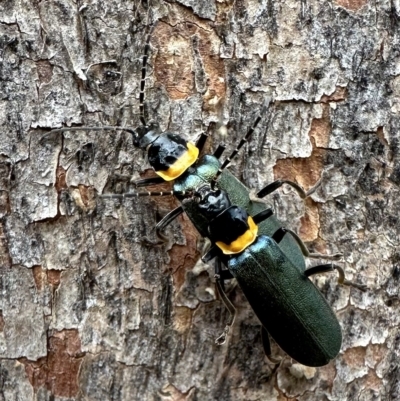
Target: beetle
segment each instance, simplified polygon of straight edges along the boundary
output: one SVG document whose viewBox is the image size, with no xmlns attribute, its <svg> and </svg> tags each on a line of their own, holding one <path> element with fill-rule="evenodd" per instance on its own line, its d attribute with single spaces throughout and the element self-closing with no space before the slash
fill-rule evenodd
<svg viewBox="0 0 400 401">
<path fill-rule="evenodd" d="M 205 185 L 196 192 L 195 199 L 201 212 L 209 222 L 208 235 L 214 245 L 202 259 L 207 261 L 216 256 L 227 266 L 228 272 L 223 279 L 235 278 L 262 325 L 263 343 L 266 355 L 273 363 L 279 361 L 272 357 L 268 334 L 272 336 L 278 345 L 291 357 L 301 364 L 316 367 L 325 365 L 337 356 L 340 350 L 342 339 L 341 328 L 334 313 L 320 292 L 308 277 L 314 274 L 335 270 L 339 272 L 339 284 L 352 285 L 364 291 L 365 287 L 346 280 L 342 268 L 332 263 L 313 267 L 303 271 L 297 267 L 302 263 L 294 264 L 280 246 L 283 227 L 272 236 L 260 233 L 259 224 L 270 217 L 263 211 L 251 217 L 244 208 L 232 204 L 226 192 Z M 221 281 L 221 270 L 216 278 Z"/>
<path fill-rule="evenodd" d="M 141 126 L 134 129 L 125 127 L 74 127 L 51 130 L 47 135 L 59 132 L 79 130 L 114 130 L 125 131 L 131 134 L 134 146 L 147 151 L 148 160 L 158 177 L 142 179 L 132 182 L 136 188 L 154 185 L 167 181 L 173 182 L 173 190 L 169 192 L 142 192 L 130 194 L 110 194 L 102 195 L 103 198 L 123 198 L 133 196 L 140 196 L 175 195 L 182 204 L 170 212 L 157 224 L 156 229 L 159 233 L 184 211 L 200 234 L 204 237 L 209 237 L 208 229 L 210 222 L 209 218 L 199 211 L 199 205 L 195 197 L 187 195 L 198 191 L 203 185 L 209 185 L 213 189 L 219 189 L 228 194 L 233 204 L 245 210 L 251 216 L 262 214 L 263 219 L 259 221 L 259 233 L 268 237 L 280 235 L 279 246 L 285 256 L 300 273 L 304 272 L 306 268 L 304 256 L 321 257 L 336 259 L 339 255 L 329 255 L 310 254 L 296 234 L 289 230 L 282 230 L 281 225 L 271 209 L 262 201 L 250 199 L 249 189 L 230 173 L 226 168 L 238 153 L 244 144 L 248 142 L 262 117 L 258 116 L 253 124 L 230 155 L 222 164 L 219 160 L 225 149 L 224 145 L 219 145 L 213 154 L 207 154 L 199 157 L 207 139 L 207 135 L 203 133 L 195 144 L 188 142 L 179 135 L 169 132 L 161 132 L 157 124 L 153 123 L 147 123 L 144 114 L 144 99 L 147 61 L 149 56 L 151 30 L 147 39 L 142 60 L 139 100 L 139 109 Z M 285 184 L 295 189 L 302 198 L 309 196 L 317 186 L 306 192 L 295 183 L 287 180 L 277 180 L 261 189 L 256 195 L 259 199 L 263 198 Z M 216 276 L 221 275 L 221 279 L 217 280 L 217 287 L 222 299 L 227 307 L 232 311 L 232 307 L 224 291 L 225 273 L 218 261 L 216 267 Z M 218 345 L 224 343 L 232 322 L 228 322 L 224 332 L 217 340 Z M 266 111 L 270 100 L 268 99 L 260 114 Z"/>
</svg>

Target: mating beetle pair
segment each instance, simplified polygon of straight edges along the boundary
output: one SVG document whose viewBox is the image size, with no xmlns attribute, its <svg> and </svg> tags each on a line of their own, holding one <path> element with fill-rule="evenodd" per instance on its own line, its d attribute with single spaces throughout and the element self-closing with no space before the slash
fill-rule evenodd
<svg viewBox="0 0 400 401">
<path fill-rule="evenodd" d="M 267 356 L 272 360 L 268 336 L 268 331 L 286 352 L 297 361 L 310 366 L 320 366 L 327 363 L 336 356 L 340 349 L 341 339 L 340 327 L 335 316 L 320 293 L 308 278 L 311 274 L 338 269 L 341 283 L 348 284 L 340 267 L 333 264 L 322 265 L 306 270 L 304 256 L 309 254 L 299 237 L 291 231 L 283 229 L 271 210 L 263 202 L 251 200 L 248 189 L 225 168 L 249 139 L 262 117 L 258 117 L 246 135 L 223 164 L 219 160 L 225 148 L 220 145 L 212 155 L 199 156 L 208 137 L 203 133 L 196 144 L 187 143 L 182 137 L 172 133 L 161 133 L 156 125 L 147 124 L 144 115 L 144 97 L 146 66 L 148 57 L 150 34 L 144 53 L 140 86 L 140 118 L 142 126 L 136 129 L 117 127 L 101 127 L 96 130 L 115 129 L 131 132 L 135 146 L 147 150 L 148 158 L 158 177 L 139 180 L 133 183 L 138 187 L 158 184 L 165 181 L 174 181 L 173 192 L 152 192 L 102 196 L 111 198 L 150 195 L 176 195 L 182 204 L 172 211 L 157 224 L 156 229 L 160 232 L 179 215 L 185 211 L 201 235 L 211 239 L 212 247 L 202 260 L 208 261 L 217 256 L 215 277 L 220 296 L 231 313 L 231 319 L 218 342 L 223 343 L 234 318 L 234 308 L 224 291 L 224 282 L 235 276 L 263 326 L 263 343 Z M 285 183 L 293 187 L 303 198 L 310 194 L 303 191 L 296 183 L 279 180 L 267 186 L 257 193 L 258 198 L 263 198 Z M 82 127 L 73 130 L 95 129 Z M 218 230 L 220 226 L 226 227 L 225 231 Z M 58 132 L 71 129 L 67 128 L 51 132 Z"/>
</svg>

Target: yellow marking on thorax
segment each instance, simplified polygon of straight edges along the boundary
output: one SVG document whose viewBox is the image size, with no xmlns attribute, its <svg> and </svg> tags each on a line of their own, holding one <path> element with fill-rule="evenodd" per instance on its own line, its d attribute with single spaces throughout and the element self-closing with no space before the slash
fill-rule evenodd
<svg viewBox="0 0 400 401">
<path fill-rule="evenodd" d="M 229 244 L 226 244 L 220 241 L 217 241 L 216 244 L 222 251 L 223 253 L 228 255 L 232 254 L 236 254 L 241 252 L 254 242 L 257 237 L 258 230 L 258 226 L 254 222 L 251 216 L 249 216 L 248 221 L 249 229 L 235 240 Z"/>
</svg>

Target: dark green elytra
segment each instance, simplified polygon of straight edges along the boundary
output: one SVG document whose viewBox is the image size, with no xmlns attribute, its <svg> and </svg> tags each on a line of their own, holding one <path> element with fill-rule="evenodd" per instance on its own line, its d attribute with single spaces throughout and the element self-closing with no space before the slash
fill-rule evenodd
<svg viewBox="0 0 400 401">
<path fill-rule="evenodd" d="M 301 364 L 317 367 L 325 365 L 337 356 L 340 350 L 342 339 L 341 328 L 334 313 L 320 292 L 298 267 L 299 265 L 292 262 L 272 238 L 262 235 L 240 255 L 228 257 L 226 262 L 230 271 L 237 280 L 251 306 L 264 327 L 282 349 L 291 357 Z"/>
<path fill-rule="evenodd" d="M 174 181 L 173 189 L 176 191 L 194 191 L 203 185 L 211 182 L 220 166 L 218 159 L 211 155 L 206 155 L 201 158 L 183 174 Z M 253 216 L 267 208 L 264 202 L 250 199 L 249 194 L 249 189 L 227 170 L 224 170 L 217 182 L 217 187 L 227 193 L 232 204 L 240 207 L 246 210 L 249 215 Z M 280 247 L 284 253 L 297 268 L 302 273 L 306 268 L 303 254 L 296 240 L 292 237 L 290 233 L 287 233 L 279 244 Z M 203 237 L 209 237 L 208 231 L 209 221 L 198 211 L 198 204 L 194 199 L 182 199 L 182 207 L 196 228 Z M 259 235 L 263 234 L 271 237 L 282 225 L 274 215 L 259 224 Z"/>
</svg>

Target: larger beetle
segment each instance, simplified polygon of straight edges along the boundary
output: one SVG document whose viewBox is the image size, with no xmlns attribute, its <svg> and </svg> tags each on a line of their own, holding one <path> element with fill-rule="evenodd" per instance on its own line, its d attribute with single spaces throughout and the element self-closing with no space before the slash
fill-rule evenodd
<svg viewBox="0 0 400 401">
<path fill-rule="evenodd" d="M 156 226 L 157 231 L 161 231 L 179 215 L 185 212 L 203 237 L 208 237 L 209 219 L 199 211 L 199 206 L 193 197 L 188 197 L 184 194 L 196 192 L 203 185 L 210 185 L 214 189 L 219 189 L 228 194 L 234 204 L 243 209 L 250 215 L 263 214 L 263 220 L 259 222 L 258 232 L 269 237 L 280 235 L 280 248 L 285 256 L 300 273 L 304 272 L 306 267 L 303 255 L 312 256 L 322 255 L 309 255 L 303 244 L 296 234 L 288 230 L 281 230 L 281 224 L 274 215 L 272 210 L 262 201 L 250 199 L 248 188 L 229 172 L 226 168 L 246 142 L 250 139 L 262 116 L 258 116 L 253 125 L 231 154 L 222 164 L 219 160 L 224 150 L 224 146 L 220 145 L 213 154 L 207 154 L 199 157 L 207 139 L 207 134 L 202 134 L 196 144 L 188 142 L 178 135 L 170 132 L 161 132 L 156 124 L 148 124 L 144 116 L 144 97 L 146 70 L 151 35 L 149 34 L 145 47 L 142 65 L 142 77 L 140 83 L 140 120 L 142 125 L 135 129 L 124 127 L 77 127 L 57 129 L 52 131 L 48 134 L 72 130 L 115 130 L 126 131 L 132 134 L 134 146 L 147 151 L 148 159 L 157 176 L 132 182 L 137 188 L 154 185 L 167 181 L 173 181 L 173 193 L 180 200 L 181 205 L 165 216 Z M 296 190 L 303 199 L 313 191 L 306 192 L 295 183 L 290 181 L 278 180 L 266 186 L 257 193 L 257 197 L 261 199 L 277 189 L 284 184 L 288 184 Z M 230 307 L 229 303 L 223 293 L 223 278 L 218 283 L 225 304 Z M 102 197 L 127 197 L 131 194 L 109 194 Z M 269 102 L 269 98 L 262 110 L 261 114 L 265 113 Z M 218 339 L 219 344 L 225 341 L 225 334 Z M 158 193 L 148 192 L 149 196 Z M 217 274 L 222 268 L 218 265 Z"/>
</svg>

